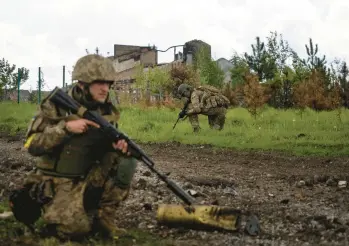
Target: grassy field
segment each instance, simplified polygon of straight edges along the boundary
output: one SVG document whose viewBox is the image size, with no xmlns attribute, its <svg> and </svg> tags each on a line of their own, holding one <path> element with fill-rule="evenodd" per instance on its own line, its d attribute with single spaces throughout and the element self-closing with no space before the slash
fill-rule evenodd
<svg viewBox="0 0 349 246">
<path fill-rule="evenodd" d="M 238 149 L 287 151 L 295 154 L 306 155 L 325 155 L 332 156 L 349 154 L 347 146 L 349 142 L 349 110 L 342 110 L 340 121 L 337 116 L 337 112 L 316 112 L 306 109 L 301 118 L 298 110 L 289 110 L 285 111 L 266 108 L 256 120 L 252 118 L 246 109 L 238 108 L 229 110 L 224 130 L 219 132 L 212 130 L 208 127 L 207 117 L 199 116 L 202 130 L 199 134 L 194 134 L 188 120 L 180 121 L 174 130 L 171 129 L 177 118 L 179 109 L 175 110 L 166 108 L 154 108 L 126 107 L 121 109 L 121 119 L 119 123 L 120 129 L 136 141 L 140 143 L 151 142 L 162 142 L 175 141 L 187 144 L 209 144 L 219 147 L 225 147 Z M 20 104 L 4 102 L 0 104 L 0 129 L 14 133 L 25 130 L 38 105 L 22 103 Z"/>
</svg>

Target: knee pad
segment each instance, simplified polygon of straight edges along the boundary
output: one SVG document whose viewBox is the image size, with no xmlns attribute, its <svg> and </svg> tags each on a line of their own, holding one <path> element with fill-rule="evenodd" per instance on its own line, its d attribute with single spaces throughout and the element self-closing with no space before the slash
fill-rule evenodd
<svg viewBox="0 0 349 246">
<path fill-rule="evenodd" d="M 30 195 L 30 191 L 29 191 L 31 187 L 29 185 L 12 191 L 9 197 L 9 201 L 11 210 L 12 211 L 15 218 L 19 221 L 27 225 L 29 225 L 33 224 L 40 218 L 41 214 L 41 204 L 33 198 Z"/>
<path fill-rule="evenodd" d="M 125 157 L 120 157 L 120 160 L 117 167 L 116 174 L 113 178 L 114 182 L 115 185 L 121 188 L 126 189 L 130 186 L 134 175 L 136 171 L 137 164 L 137 160 L 135 158 Z"/>
</svg>

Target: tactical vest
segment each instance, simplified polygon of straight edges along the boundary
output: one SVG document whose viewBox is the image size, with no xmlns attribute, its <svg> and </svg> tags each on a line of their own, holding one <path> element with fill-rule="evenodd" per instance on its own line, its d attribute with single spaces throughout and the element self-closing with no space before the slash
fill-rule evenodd
<svg viewBox="0 0 349 246">
<path fill-rule="evenodd" d="M 98 128 L 91 128 L 83 134 L 68 135 L 59 146 L 56 146 L 53 151 L 40 157 L 37 163 L 36 167 L 44 173 L 51 175 L 65 177 L 84 177 L 92 167 L 99 162 L 99 161 L 106 152 L 112 151 L 112 145 L 111 141 L 107 140 Z M 113 111 L 111 114 L 101 116 L 110 123 L 116 126 L 118 117 Z M 63 109 L 58 109 L 60 116 L 68 115 L 67 117 L 71 120 L 80 118 L 76 115 L 69 115 Z"/>
</svg>

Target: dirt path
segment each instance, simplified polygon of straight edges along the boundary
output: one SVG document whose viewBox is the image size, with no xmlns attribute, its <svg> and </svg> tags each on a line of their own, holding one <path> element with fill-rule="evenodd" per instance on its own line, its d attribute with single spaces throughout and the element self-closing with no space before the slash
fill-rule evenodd
<svg viewBox="0 0 349 246">
<path fill-rule="evenodd" d="M 143 149 L 155 160 L 158 170 L 165 172 L 170 172 L 170 177 L 186 189 L 196 190 L 200 195 L 196 200 L 206 202 L 214 202 L 220 205 L 226 205 L 239 209 L 246 209 L 254 211 L 260 217 L 262 232 L 260 236 L 254 237 L 246 235 L 242 232 L 232 233 L 210 232 L 176 229 L 171 229 L 157 225 L 155 218 L 157 205 L 161 203 L 177 203 L 181 202 L 157 179 L 153 176 L 143 164 L 139 165 L 132 192 L 129 198 L 118 212 L 120 225 L 129 228 L 138 228 L 164 238 L 173 239 L 175 245 L 260 245 L 307 245 L 349 245 L 347 237 L 349 222 L 349 187 L 338 189 L 338 181 L 349 181 L 349 158 L 320 158 L 296 157 L 289 155 L 263 152 L 255 153 L 221 150 L 215 150 L 208 146 L 194 146 L 190 147 L 177 144 L 159 144 L 157 145 L 142 145 Z M 22 142 L 15 139 L 0 138 L 0 191 L 4 199 L 9 188 L 13 187 L 21 178 L 24 172 L 30 170 L 33 164 L 33 159 L 21 150 Z"/>
</svg>

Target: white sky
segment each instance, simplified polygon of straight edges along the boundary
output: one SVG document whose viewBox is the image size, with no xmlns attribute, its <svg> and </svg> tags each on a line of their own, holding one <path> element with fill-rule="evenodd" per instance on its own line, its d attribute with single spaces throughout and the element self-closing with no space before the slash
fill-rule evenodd
<svg viewBox="0 0 349 246">
<path fill-rule="evenodd" d="M 62 85 L 62 65 L 66 66 L 66 81 L 70 82 L 70 76 L 68 72 L 79 57 L 86 54 L 85 49 L 93 53 L 97 45 L 103 55 L 113 54 L 113 44 L 150 45 L 155 44 L 159 49 L 164 50 L 173 45 L 183 44 L 193 39 L 201 39 L 211 45 L 213 58 L 217 59 L 221 57 L 230 58 L 235 50 L 239 53 L 251 51 L 250 45 L 255 42 L 255 37 L 260 36 L 264 42 L 270 31 L 281 32 L 292 48 L 305 58 L 305 47 L 310 37 L 319 45 L 320 56 L 324 54 L 332 61 L 334 57 L 345 59 L 349 62 L 349 1 L 345 0 L 209 0 L 178 0 L 174 1 L 164 0 L 143 1 L 139 0 L 58 0 L 0 0 L 0 58 L 4 57 L 12 64 L 26 67 L 30 69 L 30 79 L 21 87 L 24 89 L 35 88 L 38 76 L 38 67 L 41 66 L 48 89 Z M 173 60 L 173 49 L 165 53 L 159 53 L 159 62 L 168 62 Z"/>
</svg>

